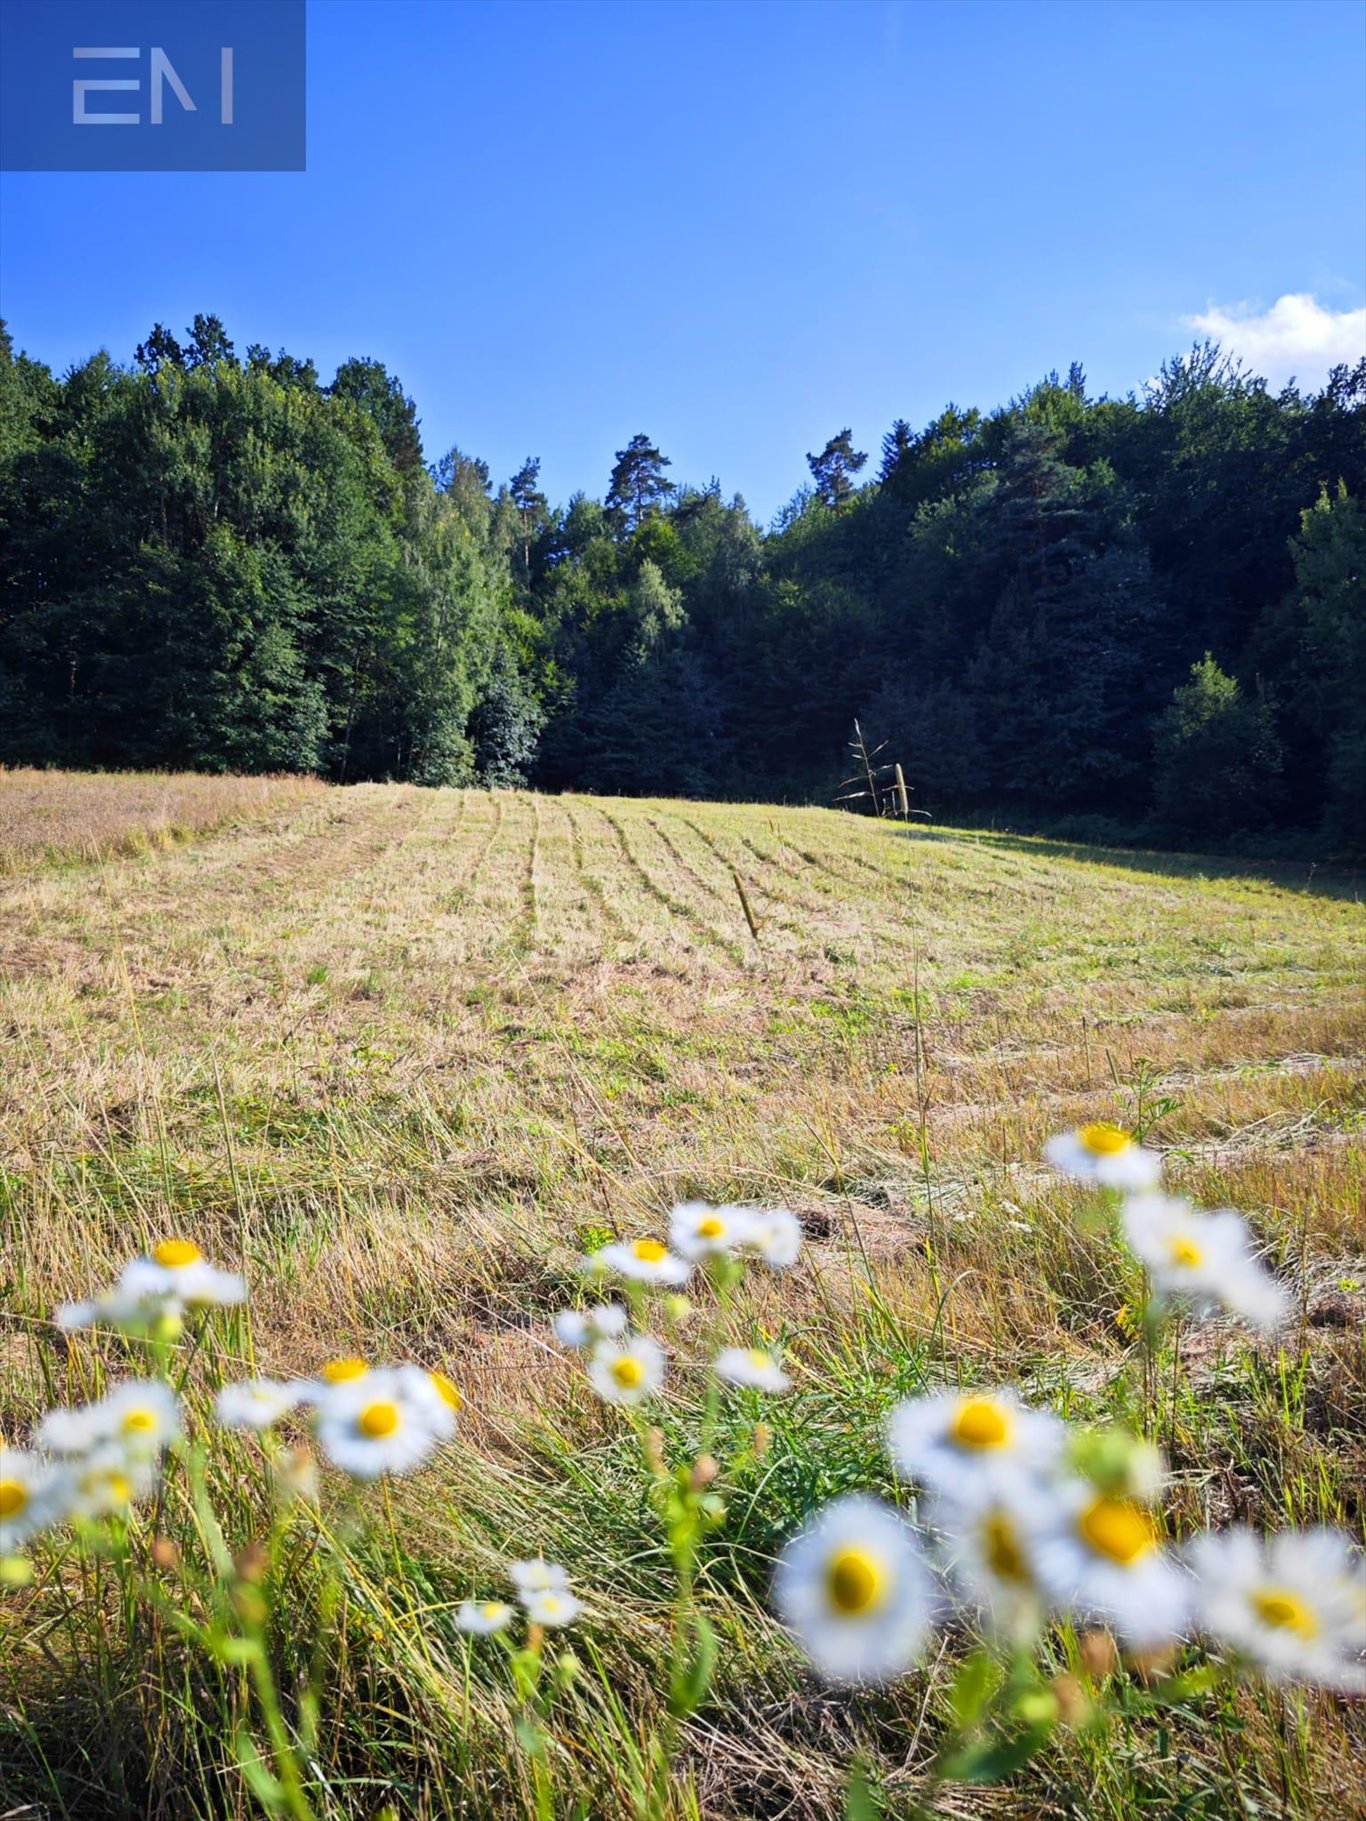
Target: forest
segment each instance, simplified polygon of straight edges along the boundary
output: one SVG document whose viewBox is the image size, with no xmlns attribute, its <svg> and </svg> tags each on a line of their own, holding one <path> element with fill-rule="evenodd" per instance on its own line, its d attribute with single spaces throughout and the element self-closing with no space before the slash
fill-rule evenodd
<svg viewBox="0 0 1366 1821">
<path fill-rule="evenodd" d="M 867 746 L 902 766 L 916 814 L 1050 831 L 1078 840 L 1142 840 L 1191 847 L 1288 843 L 1329 859 L 1366 853 L 1366 361 L 1333 370 L 1322 390 L 1277 392 L 1208 342 L 1170 360 L 1139 394 L 1093 397 L 1078 364 L 993 410 L 949 405 L 927 425 L 896 418 L 874 454 L 844 429 L 806 456 L 811 480 L 766 529 L 737 494 L 674 479 L 671 460 L 644 432 L 626 438 L 600 498 L 547 499 L 534 455 L 505 482 L 458 447 L 429 460 L 415 402 L 379 360 L 351 358 L 326 382 L 311 360 L 253 343 L 240 355 L 217 316 L 200 314 L 181 339 L 158 323 L 126 367 L 102 351 L 59 377 L 0 333 L 0 763 L 79 768 L 166 768 L 674 796 L 829 803 L 840 797 L 856 721 Z"/>
</svg>

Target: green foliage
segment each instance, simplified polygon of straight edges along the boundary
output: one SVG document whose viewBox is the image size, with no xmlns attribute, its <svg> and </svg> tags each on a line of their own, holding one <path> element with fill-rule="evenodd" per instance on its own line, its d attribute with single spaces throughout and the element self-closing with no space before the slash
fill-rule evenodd
<svg viewBox="0 0 1366 1821">
<path fill-rule="evenodd" d="M 471 722 L 476 774 L 482 782 L 497 787 L 515 787 L 527 784 L 536 755 L 537 743 L 544 716 L 527 683 L 506 648 L 501 646 Z"/>
<path fill-rule="evenodd" d="M 807 460 L 817 492 L 823 504 L 836 512 L 848 504 L 855 490 L 855 477 L 867 462 L 867 453 L 853 450 L 851 430 L 847 426 L 831 438 L 819 454 L 808 453 Z"/>
<path fill-rule="evenodd" d="M 605 504 L 609 519 L 619 535 L 636 531 L 651 513 L 675 490 L 674 484 L 664 479 L 663 470 L 671 464 L 643 433 L 632 437 L 626 449 L 617 452 Z"/>
<path fill-rule="evenodd" d="M 1332 496 L 1325 489 L 1316 503 L 1302 514 L 1300 536 L 1291 542 L 1295 572 L 1292 609 L 1301 661 L 1297 703 L 1305 723 L 1326 733 L 1327 767 L 1326 818 L 1330 834 L 1351 850 L 1366 849 L 1366 510 L 1341 481 Z"/>
<path fill-rule="evenodd" d="M 1190 681 L 1176 689 L 1171 703 L 1157 723 L 1154 740 L 1155 804 L 1158 816 L 1186 835 L 1220 837 L 1260 825 L 1277 799 L 1282 756 L 1270 705 L 1260 690 L 1250 698 L 1208 653 L 1191 668 Z"/>
<path fill-rule="evenodd" d="M 698 795 L 834 798 L 854 718 L 902 764 L 915 802 L 934 814 L 1007 812 L 1032 824 L 1096 815 L 1133 830 L 1157 816 L 1168 836 L 1209 842 L 1249 828 L 1283 841 L 1315 831 L 1336 854 L 1366 851 L 1366 609 L 1363 605 L 1366 364 L 1336 369 L 1318 395 L 1269 390 L 1209 345 L 1167 363 L 1143 398 L 1090 398 L 1077 365 L 988 414 L 950 405 L 919 430 L 899 418 L 885 438 L 876 481 L 859 485 L 867 459 L 844 428 L 808 460 L 813 478 L 764 535 L 739 497 L 668 480 L 669 459 L 642 433 L 617 452 L 605 499 L 549 504 L 534 456 L 498 488 L 484 462 L 457 449 L 425 468 L 415 402 L 377 359 L 348 359 L 324 388 L 312 363 L 253 342 L 240 360 L 219 318 L 200 313 L 182 338 L 156 324 L 126 370 L 101 353 L 60 379 L 0 341 L 0 762 L 314 769 L 340 779 L 387 777 Z M 1203 652 L 1216 652 L 1241 694 L 1180 695 Z M 1182 783 L 1227 747 L 1230 776 Z"/>
</svg>

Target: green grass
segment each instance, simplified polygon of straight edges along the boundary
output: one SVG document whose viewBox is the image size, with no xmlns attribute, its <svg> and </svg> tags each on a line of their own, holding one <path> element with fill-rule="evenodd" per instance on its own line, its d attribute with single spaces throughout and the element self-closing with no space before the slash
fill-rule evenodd
<svg viewBox="0 0 1366 1821">
<path fill-rule="evenodd" d="M 441 1366 L 467 1394 L 460 1441 L 427 1470 L 359 1503 L 325 1475 L 320 1517 L 300 1506 L 270 1571 L 268 1641 L 293 1726 L 302 1687 L 320 1699 L 308 1795 L 325 1817 L 503 1817 L 537 1813 L 494 1651 L 469 1649 L 453 1627 L 455 1603 L 496 1589 L 506 1557 L 538 1548 L 569 1565 L 588 1600 L 577 1678 L 558 1692 L 547 1723 L 555 1815 L 612 1821 L 636 1814 L 668 1677 L 670 1577 L 659 1521 L 643 1492 L 634 1434 L 597 1403 L 544 1324 L 576 1292 L 575 1257 L 590 1242 L 653 1230 L 682 1197 L 787 1203 L 808 1230 L 806 1262 L 787 1279 L 755 1278 L 733 1326 L 784 1338 L 799 1388 L 763 1411 L 772 1442 L 724 1482 L 728 1518 L 705 1542 L 698 1588 L 722 1646 L 716 1682 L 685 1728 L 661 1815 L 717 1820 L 839 1816 L 851 1761 L 865 1764 L 877 1814 L 919 1814 L 964 1639 L 892 1689 L 849 1695 L 814 1683 L 765 1607 L 771 1554 L 816 1502 L 849 1486 L 891 1487 L 879 1429 L 887 1403 L 926 1384 L 1012 1381 L 1080 1422 L 1125 1414 L 1133 1273 L 1037 1160 L 1048 1134 L 1090 1116 L 1149 1126 L 1183 1193 L 1244 1208 L 1299 1301 L 1282 1348 L 1252 1344 L 1229 1324 L 1183 1328 L 1152 1419 L 1176 1469 L 1169 1523 L 1363 1523 L 1366 1446 L 1363 918 L 1353 877 L 872 823 L 826 811 L 363 787 L 267 802 L 215 834 L 94 862 L 34 856 L 0 883 L 0 1213 L 5 1245 L 0 1430 L 14 1442 L 48 1402 L 76 1395 L 96 1356 L 83 1340 L 68 1354 L 47 1323 L 57 1300 L 87 1293 L 151 1239 L 183 1230 L 252 1282 L 250 1323 L 222 1318 L 191 1373 L 196 1396 L 248 1346 L 263 1371 L 300 1373 L 343 1351 Z M 52 1818 L 260 1814 L 233 1740 L 263 1723 L 240 1673 L 116 1597 L 108 1572 L 68 1555 L 33 1587 L 0 1594 L 0 1791 Z M 934 1798 L 944 1816 L 1344 1816 L 1360 1812 L 1361 1713 L 1324 1696 L 1217 1690 L 1157 1711 L 1136 1676 L 1116 1685 L 1125 1716 L 1103 1739 L 1065 1731 L 1015 1779 Z M 269 1533 L 269 1499 L 252 1447 L 234 1442 L 211 1470 L 231 1552 Z M 151 1553 L 154 1532 L 208 1573 L 198 1518 L 174 1491 L 131 1545 L 146 1574 L 176 1584 Z M 659 1417 L 669 1451 L 686 1458 L 703 1421 L 696 1378 L 683 1372 Z M 739 1449 L 760 1406 L 736 1399 L 721 1438 Z M 1058 1670 L 1077 1646 L 1064 1629 L 1048 1645 Z M 733 873 L 739 870 L 759 926 L 751 934 Z"/>
</svg>

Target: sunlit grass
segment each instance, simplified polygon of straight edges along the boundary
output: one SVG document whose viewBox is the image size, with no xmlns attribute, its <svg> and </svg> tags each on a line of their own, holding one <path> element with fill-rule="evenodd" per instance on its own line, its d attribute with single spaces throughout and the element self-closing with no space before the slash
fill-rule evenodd
<svg viewBox="0 0 1366 1821">
<path fill-rule="evenodd" d="M 232 810 L 216 838 L 93 865 L 35 864 L 4 882 L 0 1192 L 8 1279 L 0 1425 L 9 1438 L 74 1387 L 46 1324 L 56 1299 L 86 1294 L 143 1243 L 184 1228 L 252 1281 L 251 1349 L 259 1368 L 286 1376 L 342 1351 L 418 1359 L 456 1375 L 468 1399 L 459 1445 L 421 1478 L 396 1483 L 385 1513 L 289 1559 L 278 1580 L 278 1650 L 288 1673 L 307 1674 L 330 1562 L 340 1575 L 339 1646 L 319 1669 L 318 1807 L 337 1816 L 534 1814 L 533 1791 L 492 1662 L 470 1654 L 450 1622 L 460 1599 L 486 1593 L 507 1556 L 538 1548 L 567 1564 L 589 1602 L 581 1678 L 559 1698 L 550 1732 L 558 1814 L 630 1816 L 668 1654 L 669 1574 L 628 1431 L 599 1405 L 546 1330 L 586 1245 L 648 1228 L 685 1195 L 791 1205 L 807 1228 L 807 1260 L 787 1279 L 754 1279 L 734 1338 L 754 1330 L 783 1345 L 799 1389 L 768 1411 L 772 1445 L 736 1482 L 698 1583 L 724 1649 L 712 1693 L 686 1726 L 671 1815 L 838 1815 L 850 1761 L 862 1757 L 884 1813 L 911 1816 L 947 1716 L 957 1645 L 894 1689 L 851 1697 L 815 1686 L 765 1608 L 771 1555 L 814 1504 L 852 1486 L 889 1486 L 880 1428 L 886 1405 L 929 1384 L 1013 1381 L 1077 1421 L 1122 1418 L 1132 1282 L 1121 1259 L 1076 1221 L 1082 1198 L 1038 1162 L 1047 1135 L 1087 1117 L 1142 1125 L 1188 1193 L 1244 1208 L 1300 1299 L 1282 1349 L 1251 1343 L 1228 1324 L 1183 1328 L 1156 1422 L 1175 1465 L 1178 1521 L 1361 1524 L 1366 1394 L 1363 1351 L 1363 922 L 1352 879 L 1070 850 L 1006 838 L 902 831 L 820 811 L 315 786 L 300 800 Z M 0 1787 L 59 1814 L 247 1814 L 253 1798 L 231 1765 L 241 1690 L 91 1586 L 67 1581 L 5 1596 Z M 1106 1745 L 1065 1737 L 1014 1784 L 945 1801 L 944 1813 L 1353 1813 L 1360 1723 L 1335 1703 L 1251 1691 L 1190 1702 Z M 236 1550 L 259 1533 L 269 1501 L 248 1472 L 224 1467 L 220 1488 Z M 685 1374 L 663 1409 L 665 1436 L 682 1451 L 696 1435 L 698 1389 Z M 248 1331 L 226 1316 L 211 1345 L 239 1351 Z M 759 928 L 752 936 L 731 870 L 739 870 Z M 82 852 L 80 815 L 53 847 Z"/>
</svg>

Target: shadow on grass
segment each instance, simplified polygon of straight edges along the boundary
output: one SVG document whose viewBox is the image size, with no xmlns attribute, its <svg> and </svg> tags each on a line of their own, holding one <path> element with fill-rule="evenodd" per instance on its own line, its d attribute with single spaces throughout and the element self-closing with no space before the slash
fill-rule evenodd
<svg viewBox="0 0 1366 1821">
<path fill-rule="evenodd" d="M 1281 889 L 1348 902 L 1361 901 L 1366 874 L 1361 866 L 1322 865 L 1311 860 L 1268 860 L 1225 855 L 1190 854 L 1097 845 L 983 829 L 919 826 L 900 831 L 900 837 L 910 843 L 981 844 L 1026 855 L 1121 867 L 1130 871 L 1191 880 L 1227 880 L 1268 884 Z"/>
</svg>

